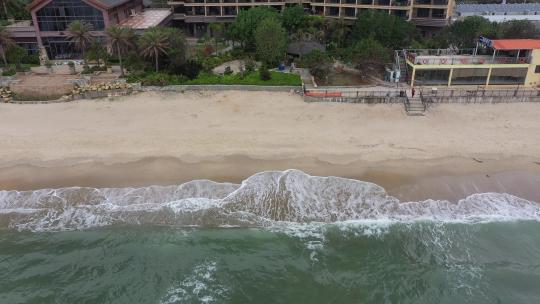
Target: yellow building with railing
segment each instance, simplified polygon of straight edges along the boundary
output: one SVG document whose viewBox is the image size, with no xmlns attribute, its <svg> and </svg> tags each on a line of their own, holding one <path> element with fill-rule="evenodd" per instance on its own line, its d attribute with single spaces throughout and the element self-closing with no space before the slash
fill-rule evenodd
<svg viewBox="0 0 540 304">
<path fill-rule="evenodd" d="M 534 87 L 540 86 L 540 40 L 530 39 L 518 39 L 492 40 L 481 38 L 475 49 L 433 49 L 403 50 L 399 58 L 405 62 L 401 64 L 401 76 L 412 86 L 452 87 L 457 86 L 470 86 L 503 87 L 513 86 Z"/>
</svg>

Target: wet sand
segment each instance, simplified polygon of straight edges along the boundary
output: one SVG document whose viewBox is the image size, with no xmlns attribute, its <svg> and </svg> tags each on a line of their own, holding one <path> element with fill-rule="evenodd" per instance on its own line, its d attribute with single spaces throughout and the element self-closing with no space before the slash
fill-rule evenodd
<svg viewBox="0 0 540 304">
<path fill-rule="evenodd" d="M 425 161 L 411 160 L 390 161 L 378 163 L 360 162 L 353 162 L 346 164 L 336 164 L 308 158 L 272 160 L 262 160 L 241 156 L 230 156 L 219 159 L 200 162 L 187 162 L 174 158 L 148 158 L 132 162 L 108 164 L 92 161 L 66 165 L 51 162 L 50 166 L 20 165 L 0 168 L 0 183 L 3 189 L 28 190 L 77 186 L 102 188 L 107 187 L 137 187 L 153 185 L 168 185 L 179 184 L 196 179 L 209 179 L 214 181 L 239 183 L 248 177 L 261 171 L 298 169 L 312 175 L 325 176 L 336 176 L 372 182 L 384 187 L 390 195 L 396 196 L 403 201 L 415 201 L 427 199 L 443 199 L 455 201 L 475 193 L 492 192 L 509 193 L 530 200 L 540 202 L 540 166 L 533 159 L 519 158 L 504 160 L 478 160 L 458 158 L 450 158 Z"/>
</svg>

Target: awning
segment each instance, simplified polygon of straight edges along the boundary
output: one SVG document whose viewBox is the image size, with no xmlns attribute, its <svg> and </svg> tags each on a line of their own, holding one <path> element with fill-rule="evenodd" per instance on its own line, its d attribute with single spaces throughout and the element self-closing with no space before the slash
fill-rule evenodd
<svg viewBox="0 0 540 304">
<path fill-rule="evenodd" d="M 493 49 L 500 50 L 525 50 L 540 49 L 540 39 L 501 39 L 499 40 L 492 40 L 492 45 Z"/>
</svg>

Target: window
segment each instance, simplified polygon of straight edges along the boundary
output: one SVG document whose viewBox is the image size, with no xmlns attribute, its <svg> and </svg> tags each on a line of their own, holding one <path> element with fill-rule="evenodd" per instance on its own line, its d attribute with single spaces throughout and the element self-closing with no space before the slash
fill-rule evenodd
<svg viewBox="0 0 540 304">
<path fill-rule="evenodd" d="M 535 73 L 540 73 L 540 65 L 536 65 L 535 68 Z"/>
<path fill-rule="evenodd" d="M 522 85 L 524 84 L 528 68 L 493 68 L 491 74 L 489 82 L 490 85 Z"/>
<path fill-rule="evenodd" d="M 104 30 L 104 24 L 102 12 L 80 0 L 54 0 L 36 12 L 36 15 L 40 31 L 62 31 L 66 30 L 70 23 L 76 20 L 80 20 L 93 26 L 94 30 Z"/>
</svg>

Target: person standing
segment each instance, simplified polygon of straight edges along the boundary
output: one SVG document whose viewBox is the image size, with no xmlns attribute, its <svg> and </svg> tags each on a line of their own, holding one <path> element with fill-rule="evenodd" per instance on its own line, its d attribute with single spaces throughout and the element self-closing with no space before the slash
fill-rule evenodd
<svg viewBox="0 0 540 304">
<path fill-rule="evenodd" d="M 415 89 L 416 88 L 412 87 L 411 94 L 412 96 L 410 97 L 414 98 L 415 94 Z"/>
</svg>

